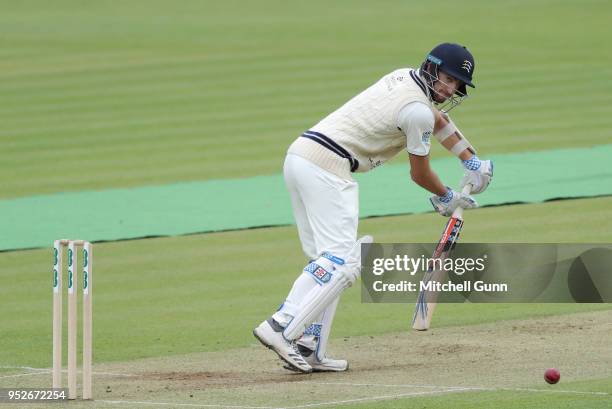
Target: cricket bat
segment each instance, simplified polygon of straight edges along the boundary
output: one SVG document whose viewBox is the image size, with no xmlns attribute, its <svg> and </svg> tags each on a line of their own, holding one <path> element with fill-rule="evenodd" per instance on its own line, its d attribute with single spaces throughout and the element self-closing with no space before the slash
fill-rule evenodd
<svg viewBox="0 0 612 409">
<path fill-rule="evenodd" d="M 434 259 L 444 259 L 448 257 L 452 251 L 459 236 L 463 223 L 463 208 L 458 207 L 453 213 L 447 223 L 440 239 L 431 258 Z M 413 329 L 420 331 L 424 331 L 429 328 L 436 305 L 438 293 L 434 291 L 420 291 L 417 300 L 412 325 Z M 428 282 L 432 280 L 438 281 L 442 281 L 446 279 L 446 271 L 442 270 L 437 270 L 433 268 L 433 263 L 431 263 L 422 280 L 424 282 Z M 462 194 L 469 194 L 471 190 L 471 185 L 467 184 L 463 189 Z"/>
</svg>

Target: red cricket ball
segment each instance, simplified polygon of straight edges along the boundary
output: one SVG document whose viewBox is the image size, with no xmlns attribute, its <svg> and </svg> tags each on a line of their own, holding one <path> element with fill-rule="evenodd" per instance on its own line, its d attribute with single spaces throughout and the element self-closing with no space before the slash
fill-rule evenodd
<svg viewBox="0 0 612 409">
<path fill-rule="evenodd" d="M 560 373 L 558 369 L 554 368 L 550 368 L 545 371 L 544 378 L 547 383 L 551 384 L 555 384 L 559 381 L 560 377 Z"/>
</svg>

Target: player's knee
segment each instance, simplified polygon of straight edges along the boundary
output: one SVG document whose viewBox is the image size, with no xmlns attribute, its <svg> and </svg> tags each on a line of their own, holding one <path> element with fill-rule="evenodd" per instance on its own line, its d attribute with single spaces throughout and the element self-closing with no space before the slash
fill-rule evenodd
<svg viewBox="0 0 612 409">
<path fill-rule="evenodd" d="M 304 273 L 310 274 L 312 277 L 318 284 L 323 285 L 329 282 L 334 275 L 339 280 L 346 284 L 346 286 L 350 286 L 355 281 L 356 277 L 351 277 L 351 275 L 346 273 L 344 266 L 345 262 L 344 259 L 327 252 L 325 252 L 317 258 L 309 263 L 304 269 Z"/>
</svg>

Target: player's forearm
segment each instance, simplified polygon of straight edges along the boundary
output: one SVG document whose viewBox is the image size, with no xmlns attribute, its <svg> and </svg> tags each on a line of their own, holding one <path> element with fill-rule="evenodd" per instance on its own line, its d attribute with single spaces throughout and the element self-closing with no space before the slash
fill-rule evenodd
<svg viewBox="0 0 612 409">
<path fill-rule="evenodd" d="M 447 139 L 442 142 L 442 146 L 446 148 L 449 152 L 452 152 L 452 148 L 460 141 L 460 138 L 455 134 L 450 136 Z M 468 149 L 466 148 L 457 155 L 460 160 L 467 160 L 471 159 L 474 154 Z"/>
<path fill-rule="evenodd" d="M 471 159 L 474 154 L 473 149 L 464 137 L 460 136 L 460 132 L 452 122 L 448 116 L 436 110 L 434 113 L 435 120 L 434 133 L 436 137 L 446 149 L 458 157 L 462 161 Z"/>
<path fill-rule="evenodd" d="M 436 195 L 443 196 L 448 190 L 446 186 L 442 183 L 437 174 L 432 171 L 415 171 L 413 168 L 411 171 L 411 177 L 413 181 L 423 188 Z"/>
</svg>

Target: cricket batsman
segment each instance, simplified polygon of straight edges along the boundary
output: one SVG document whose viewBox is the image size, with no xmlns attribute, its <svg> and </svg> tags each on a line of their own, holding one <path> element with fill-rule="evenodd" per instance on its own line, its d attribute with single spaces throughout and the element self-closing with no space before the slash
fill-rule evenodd
<svg viewBox="0 0 612 409">
<path fill-rule="evenodd" d="M 478 206 L 473 197 L 447 187 L 430 167 L 429 154 L 432 136 L 461 161 L 464 168 L 462 187 L 471 184 L 471 194 L 481 193 L 488 187 L 493 175 L 492 161 L 478 159 L 473 148 L 450 119 L 448 112 L 467 97 L 466 86 L 473 87 L 474 58 L 465 46 L 445 42 L 432 49 L 419 69 L 402 68 L 389 73 L 298 137 L 289 147 L 284 164 L 284 174 L 303 251 L 310 260 L 296 280 L 279 310 L 253 330 L 254 335 L 262 344 L 271 349 L 286 363 L 285 368 L 304 373 L 315 371 L 346 371 L 349 365 L 346 360 L 326 357 L 326 349 L 340 293 L 354 283 L 360 275 L 360 245 L 374 240 L 369 235 L 357 240 L 358 216 L 358 184 L 352 179 L 352 173 L 369 171 L 385 163 L 404 149 L 408 152 L 411 180 L 434 195 L 430 199 L 435 211 L 447 217 L 458 207 L 471 208 Z"/>
</svg>

